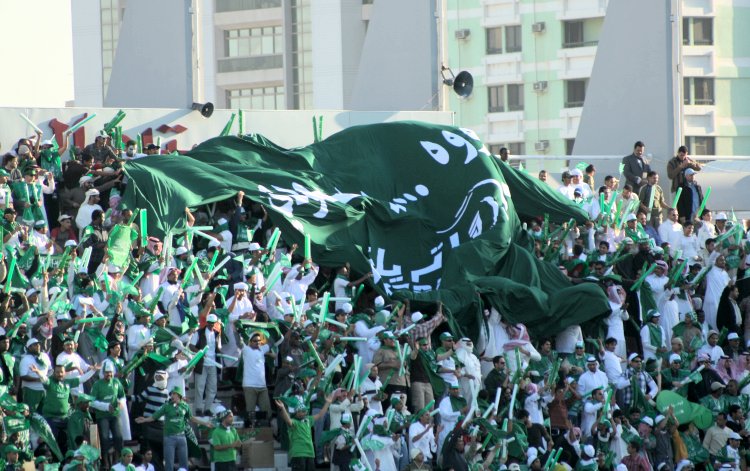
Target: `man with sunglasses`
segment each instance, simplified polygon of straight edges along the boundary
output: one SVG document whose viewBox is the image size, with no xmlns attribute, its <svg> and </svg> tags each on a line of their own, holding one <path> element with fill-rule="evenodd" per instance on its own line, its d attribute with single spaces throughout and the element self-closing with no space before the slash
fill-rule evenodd
<svg viewBox="0 0 750 471">
<path fill-rule="evenodd" d="M 508 379 L 509 377 L 505 358 L 499 355 L 492 358 L 493 368 L 487 375 L 484 381 L 484 384 L 488 394 L 488 397 L 494 400 L 497 389 L 508 386 Z"/>
</svg>

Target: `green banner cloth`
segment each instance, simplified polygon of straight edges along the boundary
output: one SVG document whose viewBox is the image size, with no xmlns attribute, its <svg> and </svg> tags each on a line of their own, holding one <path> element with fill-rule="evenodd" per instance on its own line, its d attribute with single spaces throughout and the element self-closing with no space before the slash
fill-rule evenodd
<svg viewBox="0 0 750 471">
<path fill-rule="evenodd" d="M 107 242 L 108 246 L 108 250 L 110 257 L 110 263 L 118 267 L 125 267 L 129 261 L 130 253 L 133 241 L 137 239 L 137 233 L 129 226 L 118 224 L 113 227 Z"/>
<path fill-rule="evenodd" d="M 548 332 L 600 317 L 610 311 L 604 292 L 594 287 L 575 287 L 552 265 L 539 263 L 527 250 L 531 242 L 521 229 L 520 213 L 524 217 L 549 215 L 551 222 L 585 221 L 585 212 L 547 185 L 542 185 L 492 156 L 471 130 L 416 122 L 399 122 L 350 127 L 324 140 L 302 148 L 285 149 L 258 135 L 210 139 L 184 155 L 149 157 L 125 163 L 124 169 L 130 181 L 122 203 L 127 207 L 148 209 L 148 226 L 156 235 L 185 228 L 184 209 L 232 198 L 239 191 L 265 207 L 273 224 L 280 228 L 285 242 L 303 245 L 305 232 L 311 235 L 313 260 L 323 265 L 334 266 L 349 262 L 354 273 L 373 272 L 373 283 L 381 293 L 394 297 L 414 297 L 426 302 L 442 300 L 458 324 L 474 322 L 481 313 L 472 295 L 478 286 L 485 286 L 490 293 L 511 293 L 521 304 L 502 303 L 510 308 L 502 314 L 529 322 Z M 476 328 L 463 330 L 466 335 L 478 335 Z"/>
</svg>

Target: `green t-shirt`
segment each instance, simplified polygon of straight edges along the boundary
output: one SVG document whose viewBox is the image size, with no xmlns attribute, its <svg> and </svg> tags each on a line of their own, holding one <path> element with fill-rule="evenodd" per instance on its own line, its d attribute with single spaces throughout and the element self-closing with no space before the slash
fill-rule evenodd
<svg viewBox="0 0 750 471">
<path fill-rule="evenodd" d="M 52 378 L 46 386 L 46 395 L 42 409 L 42 415 L 46 418 L 64 418 L 69 415 L 70 407 L 69 400 L 71 387 L 77 387 L 80 382 L 78 378 L 71 378 L 61 382 Z"/>
<path fill-rule="evenodd" d="M 217 427 L 212 430 L 210 437 L 210 442 L 212 446 L 221 445 L 228 445 L 234 443 L 239 440 L 239 436 L 236 430 L 232 427 L 227 428 L 221 427 Z M 213 462 L 236 462 L 237 451 L 234 447 L 229 449 L 219 450 L 213 449 Z"/>
<path fill-rule="evenodd" d="M 183 434 L 187 426 L 187 422 L 193 417 L 189 407 L 184 401 L 177 404 L 169 401 L 157 410 L 152 416 L 155 421 L 164 416 L 164 436 L 179 435 Z"/>
<path fill-rule="evenodd" d="M 96 401 L 110 403 L 108 404 L 117 405 L 119 399 L 125 397 L 124 389 L 120 381 L 114 378 L 109 382 L 102 379 L 98 380 L 94 385 L 91 392 Z M 97 417 L 116 417 L 120 415 L 116 408 L 114 412 L 96 410 L 95 413 Z"/>
<path fill-rule="evenodd" d="M 307 417 L 302 420 L 291 418 L 292 425 L 289 428 L 289 440 L 290 444 L 289 455 L 290 458 L 315 458 L 315 451 L 313 445 L 311 428 L 313 421 L 313 417 Z"/>
</svg>

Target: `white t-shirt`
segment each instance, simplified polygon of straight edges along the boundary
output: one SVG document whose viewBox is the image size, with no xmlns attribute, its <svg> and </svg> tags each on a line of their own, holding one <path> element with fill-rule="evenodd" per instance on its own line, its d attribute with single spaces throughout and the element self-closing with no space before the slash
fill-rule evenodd
<svg viewBox="0 0 750 471">
<path fill-rule="evenodd" d="M 204 358 L 216 362 L 216 347 L 217 337 L 215 332 L 211 329 L 205 328 L 206 344 L 208 348 Z M 196 346 L 198 342 L 198 332 L 193 334 L 190 345 Z M 214 366 L 213 364 L 208 366 Z"/>
<path fill-rule="evenodd" d="M 29 376 L 35 378 L 39 378 L 39 375 L 34 372 L 29 368 L 33 363 L 40 371 L 49 376 L 51 369 L 51 362 L 49 357 L 45 352 L 40 352 L 40 362 L 33 356 L 29 354 L 24 355 L 19 368 L 20 376 Z M 44 384 L 41 382 L 29 382 L 23 381 L 21 386 L 33 390 L 40 391 L 44 391 Z"/>
<path fill-rule="evenodd" d="M 262 345 L 257 350 L 246 345 L 242 347 L 243 370 L 243 380 L 242 387 L 263 388 L 267 387 L 265 375 L 265 354 L 270 351 L 269 345 Z"/>
</svg>

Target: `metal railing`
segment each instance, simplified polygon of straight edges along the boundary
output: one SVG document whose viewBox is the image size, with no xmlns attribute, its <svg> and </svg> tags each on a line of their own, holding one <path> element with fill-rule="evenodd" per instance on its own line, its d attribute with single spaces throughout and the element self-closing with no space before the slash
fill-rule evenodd
<svg viewBox="0 0 750 471">
<path fill-rule="evenodd" d="M 598 40 L 593 40 L 591 41 L 569 42 L 564 42 L 562 46 L 564 48 L 572 48 L 589 47 L 598 45 Z"/>
</svg>

